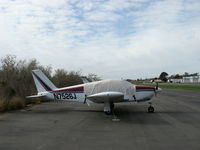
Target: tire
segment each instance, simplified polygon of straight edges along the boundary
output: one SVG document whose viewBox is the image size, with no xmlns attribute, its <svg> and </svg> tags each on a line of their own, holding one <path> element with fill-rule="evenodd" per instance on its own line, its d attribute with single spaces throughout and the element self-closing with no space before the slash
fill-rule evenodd
<svg viewBox="0 0 200 150">
<path fill-rule="evenodd" d="M 149 106 L 148 109 L 148 110 L 149 113 L 153 113 L 154 111 L 154 107 L 153 106 Z"/>
<path fill-rule="evenodd" d="M 105 111 L 106 116 L 107 115 L 111 115 L 113 113 L 110 111 Z"/>
<path fill-rule="evenodd" d="M 114 103 L 111 103 L 110 106 L 111 110 L 115 109 L 114 108 Z"/>
</svg>

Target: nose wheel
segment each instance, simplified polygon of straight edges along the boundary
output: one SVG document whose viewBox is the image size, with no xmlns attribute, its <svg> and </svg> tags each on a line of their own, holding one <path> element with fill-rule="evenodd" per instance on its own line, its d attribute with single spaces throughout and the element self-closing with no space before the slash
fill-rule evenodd
<svg viewBox="0 0 200 150">
<path fill-rule="evenodd" d="M 148 108 L 148 112 L 151 113 L 155 112 L 154 111 L 154 107 L 150 105 Z"/>
</svg>

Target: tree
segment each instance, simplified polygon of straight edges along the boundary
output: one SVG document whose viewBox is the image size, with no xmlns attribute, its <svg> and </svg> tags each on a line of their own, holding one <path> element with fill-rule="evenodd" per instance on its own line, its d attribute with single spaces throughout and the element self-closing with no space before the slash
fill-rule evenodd
<svg viewBox="0 0 200 150">
<path fill-rule="evenodd" d="M 198 76 L 198 73 L 192 73 L 194 74 L 190 74 L 190 76 Z"/>
<path fill-rule="evenodd" d="M 159 79 L 165 82 L 167 82 L 168 78 L 167 80 L 168 73 L 164 72 L 162 72 L 159 77 Z"/>
<path fill-rule="evenodd" d="M 174 79 L 181 79 L 182 77 L 182 75 L 176 74 L 174 77 Z"/>
<path fill-rule="evenodd" d="M 55 73 L 52 79 L 54 84 L 58 87 L 61 87 L 70 86 L 83 83 L 81 78 L 80 76 L 80 72 L 70 71 L 72 72 L 67 72 L 66 70 L 62 69 L 58 69 L 54 71 L 56 72 Z"/>
<path fill-rule="evenodd" d="M 87 79 L 91 82 L 96 81 L 100 81 L 102 79 L 96 75 L 97 74 L 91 73 L 89 75 L 88 73 Z"/>
<path fill-rule="evenodd" d="M 186 77 L 190 76 L 189 75 L 188 71 L 187 73 L 186 71 L 183 76 Z"/>
<path fill-rule="evenodd" d="M 16 94 L 15 87 L 14 89 L 15 84 L 15 80 L 14 80 L 16 77 L 17 72 L 16 67 L 17 63 L 16 60 L 16 56 L 12 55 L 7 55 L 5 58 L 1 59 L 1 64 L 0 81 L 1 81 L 0 90 L 1 93 L 0 94 L 2 96 L 6 99 L 8 100 Z"/>
<path fill-rule="evenodd" d="M 16 96 L 17 97 L 25 98 L 27 95 L 31 95 L 35 93 L 36 93 L 36 91 L 35 87 L 31 73 L 31 70 L 38 69 L 42 70 L 48 77 L 52 77 L 50 76 L 52 68 L 50 66 L 44 67 L 40 65 L 39 64 L 35 59 L 28 61 L 28 62 L 24 60 L 17 60 L 15 55 L 7 55 L 7 56 L 2 59 L 1 58 L 0 71 L 0 97 L 2 97 L 5 99 L 9 100 Z"/>
</svg>

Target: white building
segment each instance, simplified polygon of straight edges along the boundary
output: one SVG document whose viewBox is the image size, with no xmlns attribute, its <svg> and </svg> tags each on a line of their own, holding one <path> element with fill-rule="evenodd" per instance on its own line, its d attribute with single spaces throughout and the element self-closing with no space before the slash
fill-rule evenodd
<svg viewBox="0 0 200 150">
<path fill-rule="evenodd" d="M 200 83 L 200 76 L 190 76 L 188 77 L 183 77 L 183 83 Z"/>
<path fill-rule="evenodd" d="M 169 79 L 169 82 L 174 83 L 200 83 L 200 75 L 196 76 L 193 76 L 185 77 L 178 79 Z"/>
<path fill-rule="evenodd" d="M 182 78 L 180 79 L 170 79 L 169 82 L 174 83 L 183 83 L 183 79 Z"/>
</svg>

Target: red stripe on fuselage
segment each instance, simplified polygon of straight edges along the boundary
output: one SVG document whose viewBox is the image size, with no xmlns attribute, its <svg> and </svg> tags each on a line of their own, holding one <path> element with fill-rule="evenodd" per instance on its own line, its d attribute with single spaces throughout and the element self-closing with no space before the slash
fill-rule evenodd
<svg viewBox="0 0 200 150">
<path fill-rule="evenodd" d="M 136 86 L 136 90 L 154 90 L 156 88 L 152 87 L 142 86 Z"/>
<path fill-rule="evenodd" d="M 57 90 L 53 90 L 49 92 L 83 92 L 84 91 L 84 87 L 83 86 L 82 87 L 70 88 L 62 89 L 58 90 L 60 89 Z"/>
</svg>

